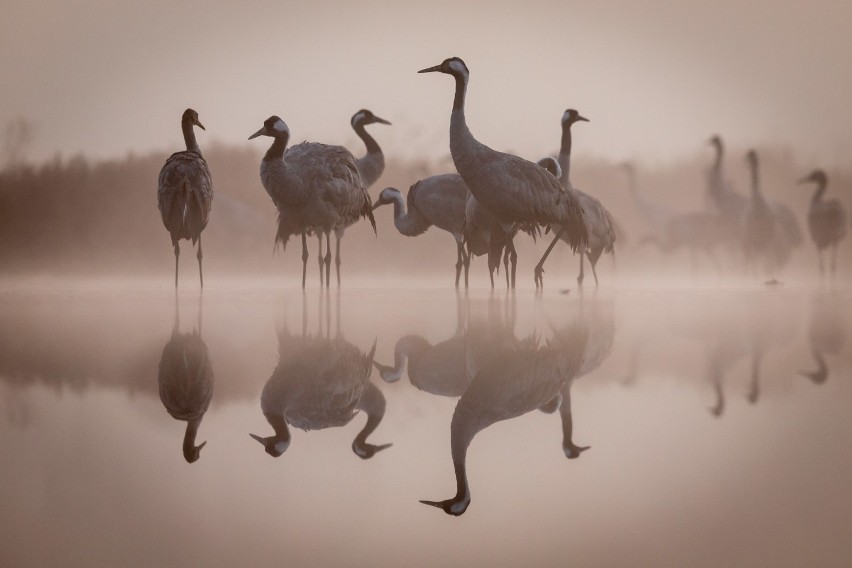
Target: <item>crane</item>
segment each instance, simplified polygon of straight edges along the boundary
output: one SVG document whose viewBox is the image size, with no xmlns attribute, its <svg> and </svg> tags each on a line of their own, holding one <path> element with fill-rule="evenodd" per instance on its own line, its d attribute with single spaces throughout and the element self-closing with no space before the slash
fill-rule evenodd
<svg viewBox="0 0 852 568">
<path fill-rule="evenodd" d="M 464 112 L 465 96 L 470 74 L 465 62 L 456 56 L 445 60 L 439 65 L 423 69 L 419 73 L 438 72 L 450 75 L 455 79 L 455 94 L 450 124 L 450 150 L 456 168 L 478 201 L 510 231 L 513 223 L 529 223 L 537 225 L 557 224 L 561 227 L 534 270 L 534 277 L 537 287 L 543 286 L 543 263 L 564 231 L 573 250 L 585 248 L 588 242 L 588 236 L 583 220 L 582 208 L 575 198 L 563 189 L 557 179 L 535 164 L 513 155 L 496 151 L 481 143 L 474 137 L 467 126 Z"/>
<path fill-rule="evenodd" d="M 171 236 L 175 257 L 175 289 L 178 284 L 178 271 L 180 250 L 179 243 L 181 239 L 191 240 L 193 246 L 198 242 L 197 258 L 199 266 L 200 285 L 203 289 L 202 255 L 201 234 L 208 222 L 213 198 L 213 187 L 211 173 L 196 140 L 194 130 L 195 125 L 206 131 L 195 110 L 189 108 L 184 111 L 180 122 L 187 150 L 174 153 L 167 159 L 159 174 L 158 183 L 158 206 L 163 223 Z"/>
<path fill-rule="evenodd" d="M 359 174 L 354 157 L 343 147 L 317 143 L 303 142 L 287 150 L 290 129 L 280 117 L 273 115 L 264 122 L 263 127 L 250 136 L 249 140 L 262 135 L 272 137 L 273 142 L 262 160 L 260 168 L 261 182 L 277 207 L 279 215 L 276 242 L 285 246 L 291 235 L 300 234 L 302 238 L 302 286 L 304 290 L 308 255 L 306 238 L 308 234 L 326 235 L 326 254 L 324 258 L 326 288 L 330 283 L 330 267 L 331 261 L 330 232 L 351 224 L 360 217 L 367 218 L 376 232 L 370 199 Z M 340 254 L 338 239 L 335 260 L 339 284 Z"/>
</svg>

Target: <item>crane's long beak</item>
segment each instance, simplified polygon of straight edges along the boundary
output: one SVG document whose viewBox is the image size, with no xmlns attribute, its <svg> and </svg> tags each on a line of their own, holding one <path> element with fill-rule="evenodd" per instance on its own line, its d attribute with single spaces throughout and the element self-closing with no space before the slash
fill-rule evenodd
<svg viewBox="0 0 852 568">
<path fill-rule="evenodd" d="M 577 118 L 578 121 L 583 121 L 590 122 L 589 119 L 586 118 L 582 116 L 578 115 Z"/>
<path fill-rule="evenodd" d="M 386 125 L 391 125 L 392 123 L 386 120 L 376 116 L 374 116 L 374 120 L 377 124 L 378 123 Z"/>
<path fill-rule="evenodd" d="M 250 140 L 265 134 L 265 127 L 259 130 L 250 136 L 249 136 L 248 140 Z"/>
<path fill-rule="evenodd" d="M 436 72 L 440 72 L 441 70 L 441 65 L 438 65 L 431 67 L 418 71 L 418 73 Z"/>
<path fill-rule="evenodd" d="M 195 125 L 199 127 L 203 130 L 207 130 L 206 129 L 202 123 L 200 121 L 196 120 Z"/>
<path fill-rule="evenodd" d="M 372 208 L 373 211 L 383 204 L 381 202 L 380 200 L 377 200 L 373 203 Z"/>
</svg>

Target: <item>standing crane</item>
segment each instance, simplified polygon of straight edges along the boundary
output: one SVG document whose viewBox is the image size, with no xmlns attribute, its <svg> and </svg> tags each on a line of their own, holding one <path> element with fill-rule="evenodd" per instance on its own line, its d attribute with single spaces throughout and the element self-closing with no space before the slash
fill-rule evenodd
<svg viewBox="0 0 852 568">
<path fill-rule="evenodd" d="M 845 238 L 847 231 L 845 210 L 837 199 L 823 200 L 823 196 L 827 188 L 828 180 L 824 170 L 816 169 L 807 176 L 799 180 L 798 183 L 816 183 L 817 187 L 811 199 L 808 215 L 808 228 L 817 250 L 820 274 L 824 275 L 823 251 L 831 247 L 831 261 L 830 268 L 831 276 L 835 277 L 837 249 L 839 242 Z"/>
<path fill-rule="evenodd" d="M 184 458 L 189 464 L 197 461 L 207 441 L 195 446 L 195 441 L 199 427 L 212 399 L 214 377 L 208 349 L 201 337 L 201 307 L 199 303 L 199 319 L 198 328 L 189 333 L 179 333 L 179 310 L 177 296 L 175 302 L 175 319 L 171 336 L 163 350 L 158 371 L 158 383 L 160 399 L 169 414 L 175 419 L 187 422 L 182 447 Z"/>
<path fill-rule="evenodd" d="M 469 70 L 460 58 L 452 57 L 433 67 L 422 69 L 419 73 L 438 72 L 450 75 L 455 79 L 455 94 L 450 124 L 450 150 L 456 168 L 478 201 L 510 231 L 514 223 L 542 225 L 557 224 L 561 227 L 534 270 L 534 276 L 537 287 L 543 286 L 543 263 L 563 233 L 567 233 L 568 240 L 573 250 L 584 249 L 589 241 L 583 218 L 583 211 L 575 197 L 566 192 L 555 178 L 536 164 L 513 155 L 496 151 L 476 140 L 466 125 L 464 109 L 466 91 L 469 80 Z"/>
<path fill-rule="evenodd" d="M 725 175 L 723 162 L 724 158 L 724 144 L 720 136 L 714 135 L 707 141 L 715 150 L 714 161 L 707 173 L 707 187 L 706 196 L 713 210 L 720 215 L 720 221 L 725 227 L 732 239 L 736 239 L 742 234 L 744 214 L 749 204 L 749 199 L 737 192 L 729 179 Z"/>
<path fill-rule="evenodd" d="M 180 253 L 179 240 L 186 239 L 198 244 L 197 257 L 199 268 L 200 285 L 203 289 L 201 233 L 208 223 L 213 197 L 212 177 L 208 166 L 196 141 L 194 130 L 194 126 L 206 130 L 199 120 L 198 113 L 192 109 L 186 109 L 182 115 L 181 124 L 186 150 L 172 154 L 166 161 L 159 174 L 158 183 L 158 206 L 163 222 L 171 237 L 175 256 L 175 289 L 178 284 L 178 262 Z"/>
<path fill-rule="evenodd" d="M 308 255 L 306 238 L 309 233 L 326 236 L 326 253 L 324 260 L 326 288 L 330 285 L 330 267 L 331 263 L 330 232 L 351 224 L 361 216 L 369 219 L 375 232 L 376 227 L 369 196 L 363 184 L 353 155 L 343 147 L 305 142 L 292 147 L 285 153 L 290 136 L 290 129 L 279 116 L 272 116 L 264 122 L 263 127 L 250 136 L 249 140 L 262 135 L 272 137 L 273 142 L 263 159 L 260 168 L 261 182 L 277 207 L 279 215 L 276 241 L 285 246 L 291 235 L 300 234 L 302 238 L 302 286 L 304 290 Z M 335 260 L 339 283 L 340 252 L 338 239 Z"/>
<path fill-rule="evenodd" d="M 776 218 L 770 206 L 761 192 L 759 180 L 759 162 L 757 153 L 754 149 L 747 151 L 746 158 L 749 166 L 751 177 L 751 198 L 745 211 L 744 224 L 744 252 L 747 265 L 750 269 L 759 259 L 763 259 L 768 265 L 770 272 L 774 271 L 775 267 L 771 252 L 778 231 Z"/>
<path fill-rule="evenodd" d="M 394 208 L 394 225 L 402 235 L 412 237 L 420 235 L 433 225 L 451 234 L 456 242 L 457 254 L 455 285 L 458 289 L 462 267 L 465 275 L 465 288 L 467 288 L 470 259 L 464 248 L 465 236 L 465 207 L 469 189 L 459 174 L 444 174 L 429 177 L 418 181 L 411 186 L 405 201 L 399 189 L 391 187 L 382 190 L 372 209 L 392 203 Z"/>
<path fill-rule="evenodd" d="M 557 176 L 564 188 L 575 195 L 583 210 L 583 218 L 588 236 L 588 245 L 586 249 L 579 250 L 580 258 L 580 272 L 577 279 L 578 285 L 582 286 L 584 278 L 584 256 L 588 258 L 597 287 L 598 281 L 596 270 L 596 265 L 601 255 L 606 252 L 614 255 L 614 246 L 616 239 L 615 225 L 611 215 L 598 199 L 575 188 L 570 181 L 570 158 L 572 142 L 571 127 L 574 123 L 589 120 L 574 109 L 568 109 L 563 113 L 562 122 L 562 133 L 561 144 L 558 161 L 562 174 Z M 566 239 L 564 231 L 561 239 Z M 555 232 L 557 227 L 551 227 Z"/>
</svg>

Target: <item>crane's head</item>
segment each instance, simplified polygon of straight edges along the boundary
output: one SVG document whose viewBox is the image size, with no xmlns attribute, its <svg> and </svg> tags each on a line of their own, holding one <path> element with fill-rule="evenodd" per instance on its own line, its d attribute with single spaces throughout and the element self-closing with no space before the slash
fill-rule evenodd
<svg viewBox="0 0 852 568">
<path fill-rule="evenodd" d="M 589 121 L 588 119 L 580 115 L 578 111 L 574 109 L 570 109 L 565 110 L 562 117 L 562 123 L 564 126 L 568 126 L 576 122 L 581 121 Z"/>
<path fill-rule="evenodd" d="M 708 139 L 707 143 L 715 148 L 719 152 L 721 152 L 723 148 L 723 143 L 719 135 L 713 135 Z"/>
<path fill-rule="evenodd" d="M 758 164 L 758 157 L 757 152 L 753 149 L 749 149 L 746 154 L 745 158 L 748 163 L 750 167 L 755 168 Z"/>
<path fill-rule="evenodd" d="M 263 445 L 267 454 L 273 457 L 278 457 L 284 453 L 288 449 L 290 442 L 289 436 L 281 436 L 277 435 L 264 438 L 254 434 L 250 434 L 251 437 Z"/>
<path fill-rule="evenodd" d="M 191 444 L 187 445 L 185 444 L 183 448 L 183 453 L 185 460 L 189 463 L 193 463 L 199 459 L 201 449 L 205 446 L 207 442 L 206 441 L 196 446 Z"/>
<path fill-rule="evenodd" d="M 448 74 L 465 79 L 466 80 L 469 76 L 469 71 L 466 65 L 462 59 L 457 57 L 452 57 L 444 60 L 441 64 L 418 71 L 418 73 L 437 72 Z"/>
<path fill-rule="evenodd" d="M 200 127 L 202 130 L 206 130 L 202 123 L 200 122 L 198 114 L 196 111 L 188 107 L 184 112 L 182 116 L 182 123 L 189 124 Z"/>
<path fill-rule="evenodd" d="M 797 183 L 801 184 L 804 183 L 812 182 L 816 183 L 820 185 L 825 185 L 827 182 L 827 176 L 822 169 L 814 169 L 809 175 L 798 180 Z"/>
<path fill-rule="evenodd" d="M 289 138 L 290 134 L 289 128 L 283 120 L 277 116 L 273 115 L 264 121 L 263 127 L 248 138 L 250 140 L 262 135 L 269 136 L 275 138 L 280 138 L 285 137 Z"/>
<path fill-rule="evenodd" d="M 546 157 L 539 160 L 537 164 L 552 174 L 556 179 L 560 178 L 562 174 L 561 168 L 558 162 L 554 158 L 550 157 Z"/>
<path fill-rule="evenodd" d="M 351 119 L 351 125 L 354 129 L 358 124 L 364 125 L 376 123 L 388 125 L 392 125 L 390 122 L 375 115 L 370 111 L 366 109 L 361 109 L 354 114 Z"/>
<path fill-rule="evenodd" d="M 398 189 L 391 187 L 386 188 L 380 193 L 378 198 L 373 205 L 373 210 L 383 205 L 393 203 L 401 197 L 401 193 Z"/>
</svg>

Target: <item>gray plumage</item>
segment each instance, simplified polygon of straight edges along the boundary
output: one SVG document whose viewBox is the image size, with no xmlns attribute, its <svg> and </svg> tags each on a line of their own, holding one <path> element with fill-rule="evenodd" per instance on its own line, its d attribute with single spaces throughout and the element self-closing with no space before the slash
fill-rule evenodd
<svg viewBox="0 0 852 568">
<path fill-rule="evenodd" d="M 821 274 L 824 273 L 824 267 L 822 254 L 825 249 L 831 248 L 832 252 L 830 269 L 833 277 L 836 267 L 837 246 L 845 237 L 847 233 L 846 213 L 840 202 L 835 199 L 828 200 L 822 199 L 829 183 L 824 170 L 817 169 L 807 176 L 799 180 L 799 183 L 816 183 L 817 187 L 811 199 L 808 214 L 808 226 L 811 237 L 817 249 Z"/>
<path fill-rule="evenodd" d="M 372 368 L 375 345 L 369 354 L 365 354 L 339 336 L 333 339 L 323 337 L 293 336 L 283 329 L 279 334 L 279 362 L 261 393 L 261 410 L 276 434 L 268 437 L 250 435 L 265 447 L 267 453 L 274 457 L 280 456 L 288 448 L 290 441 L 289 425 L 307 431 L 347 425 L 361 409 L 368 414 L 367 423 L 353 441 L 352 449 L 359 457 L 366 459 L 390 445 L 375 446 L 367 443 L 366 438 L 380 423 L 385 411 L 385 400 L 382 394 L 369 380 Z"/>
<path fill-rule="evenodd" d="M 562 122 L 562 135 L 558 163 L 562 172 L 557 176 L 564 188 L 575 195 L 583 211 L 583 219 L 588 236 L 588 244 L 586 249 L 581 249 L 577 251 L 580 255 L 580 271 L 577 280 L 580 286 L 584 279 L 584 256 L 588 258 L 597 285 L 596 265 L 600 256 L 604 253 L 614 254 L 614 247 L 616 240 L 615 224 L 610 213 L 597 198 L 574 187 L 570 180 L 570 159 L 572 142 L 571 127 L 574 123 L 589 120 L 582 116 L 574 109 L 568 109 L 563 113 Z M 565 232 L 562 239 L 566 240 Z M 555 231 L 555 226 L 550 228 Z"/>
<path fill-rule="evenodd" d="M 745 211 L 743 228 L 744 232 L 744 239 L 743 243 L 746 262 L 750 266 L 759 260 L 766 260 L 771 273 L 775 267 L 772 253 L 773 243 L 779 231 L 776 218 L 773 211 L 761 192 L 759 180 L 759 166 L 757 153 L 753 150 L 749 150 L 746 156 L 751 174 L 751 198 Z"/>
<path fill-rule="evenodd" d="M 446 60 L 441 64 L 419 72 L 441 72 L 453 76 L 456 82 L 455 96 L 450 125 L 450 148 L 455 167 L 479 202 L 502 223 L 530 223 L 544 226 L 555 223 L 564 227 L 572 249 L 586 248 L 588 237 L 582 218 L 582 209 L 576 199 L 562 188 L 557 179 L 535 164 L 513 155 L 494 150 L 476 140 L 467 127 L 464 111 L 465 94 L 469 76 L 468 68 L 461 59 L 453 57 Z M 543 283 L 543 258 L 536 267 L 535 276 L 537 284 Z M 560 235 L 556 235 L 548 252 Z"/>
<path fill-rule="evenodd" d="M 492 290 L 494 286 L 494 271 L 499 271 L 500 259 L 503 258 L 505 269 L 507 288 L 511 288 L 515 280 L 517 253 L 514 246 L 514 238 L 518 231 L 515 224 L 506 224 L 501 222 L 484 207 L 478 201 L 472 193 L 468 193 L 465 208 L 465 236 L 468 255 L 478 256 L 487 255 L 490 281 Z M 535 237 L 535 232 L 530 233 Z"/>
<path fill-rule="evenodd" d="M 197 112 L 191 109 L 186 109 L 182 116 L 181 124 L 186 150 L 172 154 L 167 160 L 159 173 L 158 184 L 158 206 L 163 223 L 170 234 L 175 256 L 175 287 L 177 287 L 178 279 L 179 239 L 189 239 L 194 246 L 198 242 L 197 256 L 201 288 L 203 285 L 201 234 L 208 222 L 213 198 L 213 187 L 211 173 L 198 145 L 194 133 L 194 126 L 205 129 L 199 120 Z"/>
<path fill-rule="evenodd" d="M 206 442 L 196 446 L 195 441 L 199 426 L 212 398 L 214 377 L 207 347 L 200 335 L 200 330 L 194 330 L 190 333 L 179 333 L 178 308 L 176 303 L 175 322 L 170 339 L 165 346 L 160 360 L 158 372 L 158 383 L 160 400 L 171 417 L 187 422 L 183 444 L 183 454 L 187 462 L 192 463 L 199 458 L 201 450 Z"/>
<path fill-rule="evenodd" d="M 374 204 L 374 209 L 386 204 L 393 204 L 394 214 L 394 225 L 402 235 L 413 237 L 424 233 L 429 227 L 434 226 L 450 233 L 456 242 L 457 250 L 456 276 L 455 284 L 458 288 L 462 267 L 465 273 L 465 288 L 468 284 L 469 257 L 464 248 L 465 234 L 465 204 L 469 189 L 458 174 L 444 174 L 429 177 L 418 181 L 411 186 L 405 200 L 398 189 L 390 187 L 383 190 Z"/>
<path fill-rule="evenodd" d="M 331 231 L 350 225 L 360 217 L 369 219 L 375 232 L 375 222 L 369 196 L 363 184 L 352 154 L 343 147 L 305 142 L 286 150 L 290 135 L 286 124 L 276 115 L 264 121 L 264 126 L 248 139 L 263 135 L 273 137 L 274 141 L 261 162 L 260 171 L 262 184 L 278 209 L 279 218 L 276 242 L 285 245 L 291 235 L 301 234 L 303 247 L 303 273 L 302 284 L 304 289 L 308 254 L 305 237 L 309 234 L 325 235 L 327 240 L 327 253 L 325 257 L 326 287 L 330 280 L 331 251 L 328 241 Z M 339 239 L 336 257 L 338 285 L 340 281 Z"/>
<path fill-rule="evenodd" d="M 374 123 L 390 125 L 390 122 L 375 115 L 370 110 L 362 109 L 353 114 L 350 122 L 353 129 L 360 139 L 364 142 L 367 152 L 364 156 L 356 160 L 357 167 L 362 179 L 365 188 L 369 189 L 381 176 L 385 167 L 385 161 L 383 153 L 380 147 L 373 137 L 365 130 L 365 126 Z"/>
</svg>

